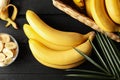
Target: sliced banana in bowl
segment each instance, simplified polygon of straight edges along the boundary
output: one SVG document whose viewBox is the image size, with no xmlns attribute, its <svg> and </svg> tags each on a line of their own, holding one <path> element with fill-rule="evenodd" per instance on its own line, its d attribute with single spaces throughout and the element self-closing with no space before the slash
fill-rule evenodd
<svg viewBox="0 0 120 80">
<path fill-rule="evenodd" d="M 6 33 L 0 33 L 0 67 L 4 67 L 9 65 L 14 62 L 18 55 L 19 51 L 19 47 L 17 42 L 14 37 Z"/>
</svg>

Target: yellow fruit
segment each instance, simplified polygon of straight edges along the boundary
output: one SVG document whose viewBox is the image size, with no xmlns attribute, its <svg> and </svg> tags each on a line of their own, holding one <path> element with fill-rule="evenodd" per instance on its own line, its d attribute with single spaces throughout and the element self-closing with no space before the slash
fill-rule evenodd
<svg viewBox="0 0 120 80">
<path fill-rule="evenodd" d="M 17 9 L 15 5 L 11 4 L 9 4 L 10 2 L 10 0 L 1 0 L 0 3 L 0 19 L 1 19 L 8 22 L 6 25 L 6 27 L 10 26 L 11 23 L 12 25 L 15 29 L 19 29 L 18 28 L 15 22 L 14 21 L 16 18 L 18 10 Z M 9 7 L 13 7 L 13 12 L 11 17 L 10 19 L 9 13 L 9 9 L 8 11 Z"/>
<path fill-rule="evenodd" d="M 44 39 L 33 30 L 30 25 L 26 24 L 24 24 L 23 29 L 26 35 L 29 39 L 33 39 L 39 41 L 43 44 L 49 48 L 56 50 L 65 50 L 73 48 L 70 46 L 64 46 L 55 44 L 48 41 Z"/>
<path fill-rule="evenodd" d="M 81 60 L 80 62 L 72 63 L 74 64 L 62 65 L 57 65 L 48 63 L 44 61 L 39 57 L 35 54 L 33 54 L 33 55 L 37 61 L 44 65 L 48 67 L 59 69 L 67 69 L 76 67 L 83 63 L 85 60 Z"/>
<path fill-rule="evenodd" d="M 120 24 L 120 0 L 105 0 L 106 9 L 111 19 L 116 23 Z"/>
<path fill-rule="evenodd" d="M 91 0 L 85 0 L 85 6 L 87 14 L 90 18 L 92 18 L 91 9 L 90 8 L 90 4 Z"/>
<path fill-rule="evenodd" d="M 73 47 L 78 45 L 82 43 L 88 39 L 88 37 L 92 34 L 87 33 L 89 34 L 83 35 L 79 33 L 73 32 L 68 32 L 57 30 L 51 27 L 41 20 L 38 15 L 33 12 L 34 11 L 28 10 L 26 13 L 26 18 L 28 22 L 31 26 L 33 30 L 37 33 L 43 38 L 48 41 L 55 44 L 67 46 L 72 46 Z"/>
<path fill-rule="evenodd" d="M 91 0 L 91 8 L 90 6 L 91 10 L 92 16 L 96 24 L 103 30 L 107 32 L 119 32 L 120 30 L 120 26 L 116 24 L 111 20 L 106 11 L 105 5 L 105 1 L 103 0 Z"/>
<path fill-rule="evenodd" d="M 0 52 L 3 50 L 4 46 L 2 41 L 0 41 Z"/>
<path fill-rule="evenodd" d="M 2 53 L 0 53 L 0 62 L 3 62 L 5 59 L 5 55 Z"/>
<path fill-rule="evenodd" d="M 1 40 L 3 44 L 4 43 L 10 42 L 10 36 L 7 34 L 1 33 L 0 36 L 0 42 Z"/>
<path fill-rule="evenodd" d="M 3 54 L 6 55 L 7 58 L 11 58 L 15 56 L 12 54 L 14 54 L 10 49 L 4 48 L 3 50 Z"/>
<path fill-rule="evenodd" d="M 73 1 L 77 7 L 78 6 L 80 8 L 84 8 L 85 7 L 84 2 L 84 0 L 73 0 Z"/>
<path fill-rule="evenodd" d="M 33 54 L 34 56 L 34 54 L 40 58 L 44 61 L 51 64 L 60 65 L 66 65 L 75 63 L 80 61 L 84 59 L 84 57 L 78 53 L 73 49 L 68 50 L 60 51 L 53 50 L 48 48 L 39 42 L 35 40 L 30 39 L 29 41 L 29 45 L 31 50 Z M 89 55 L 92 49 L 92 47 L 88 39 L 87 41 L 86 41 L 83 43 L 77 46 L 76 48 L 80 50 L 86 54 L 87 55 Z M 93 35 L 92 35 L 88 38 L 92 41 L 94 37 Z"/>
<path fill-rule="evenodd" d="M 12 49 L 10 50 L 15 49 L 17 48 L 17 44 L 14 42 L 9 42 L 5 43 L 5 48 Z"/>
</svg>

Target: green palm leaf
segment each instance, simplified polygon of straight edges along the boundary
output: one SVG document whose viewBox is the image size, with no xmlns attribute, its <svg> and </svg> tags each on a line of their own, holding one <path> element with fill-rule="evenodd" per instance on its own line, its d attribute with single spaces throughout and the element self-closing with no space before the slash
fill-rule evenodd
<svg viewBox="0 0 120 80">
<path fill-rule="evenodd" d="M 74 48 L 79 54 L 80 52 L 80 55 L 84 56 L 86 59 L 98 68 L 106 73 L 109 73 L 107 71 L 98 64 L 92 59 L 88 56 L 86 55 L 81 51 L 75 48 Z"/>
<path fill-rule="evenodd" d="M 113 79 L 118 80 L 120 80 L 120 55 L 119 51 L 120 52 L 115 45 L 112 40 L 110 40 L 107 36 L 97 32 L 96 34 L 96 38 L 99 46 L 102 52 L 101 54 L 99 51 L 95 48 L 97 47 L 93 44 L 94 43 L 90 41 L 91 44 L 97 55 L 97 56 L 101 62 L 101 63 L 103 66 L 100 65 L 93 60 L 93 59 L 86 55 L 81 51 L 75 48 L 74 48 L 78 53 L 84 57 L 95 66 L 101 70 L 102 72 L 95 71 L 89 70 L 72 69 L 65 70 L 67 71 L 82 72 L 84 72 L 84 74 L 79 73 L 73 74 L 67 74 L 67 76 L 80 77 L 91 78 L 98 79 L 102 79 L 100 78 L 107 80 Z"/>
</svg>

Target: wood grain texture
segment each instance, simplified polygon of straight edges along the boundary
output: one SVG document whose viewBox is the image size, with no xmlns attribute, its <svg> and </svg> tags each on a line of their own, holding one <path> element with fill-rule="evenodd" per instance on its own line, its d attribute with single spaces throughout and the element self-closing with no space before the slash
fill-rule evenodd
<svg viewBox="0 0 120 80">
<path fill-rule="evenodd" d="M 17 6 L 19 10 L 19 15 L 24 15 L 26 11 L 26 10 L 30 9 L 34 11 L 39 14 L 65 14 L 63 13 L 54 7 L 52 3 L 52 0 L 33 0 L 35 1 L 31 0 L 21 0 L 23 1 L 19 0 L 11 0 L 11 2 L 9 2 Z"/>
<path fill-rule="evenodd" d="M 106 35 L 117 42 L 120 42 L 120 38 L 117 34 L 103 31 L 104 30 L 100 29 L 98 25 L 91 19 L 85 15 L 85 13 L 80 12 L 76 9 L 73 7 L 72 8 L 72 4 L 71 6 L 69 2 L 68 4 L 68 0 L 53 0 L 53 5 L 59 9 L 72 17 L 77 20 L 92 28 L 93 29 Z M 72 3 L 72 0 L 71 1 Z"/>
<path fill-rule="evenodd" d="M 68 72 L 63 71 L 65 70 L 60 70 L 49 68 L 45 66 L 44 66 L 37 61 L 33 56 L 29 48 L 28 42 L 28 38 L 25 35 L 23 29 L 23 24 L 28 22 L 26 21 L 25 14 L 28 9 L 35 11 L 41 18 L 44 21 L 50 26 L 60 30 L 66 31 L 70 31 L 82 33 L 84 34 L 92 30 L 94 30 L 93 29 L 74 19 L 63 12 L 59 10 L 53 6 L 52 0 L 11 0 L 11 3 L 16 5 L 18 7 L 19 11 L 19 13 L 17 17 L 16 22 L 18 25 L 19 29 L 17 30 L 16 30 L 11 26 L 7 28 L 5 28 L 5 24 L 7 23 L 1 20 L 0 21 L 0 32 L 8 33 L 12 35 L 18 42 L 20 50 L 19 54 L 17 58 L 14 63 L 9 66 L 2 68 L 0 68 L 0 80 L 50 80 L 48 79 L 53 80 L 89 80 L 91 79 L 76 78 L 72 77 L 67 77 L 63 76 Z M 85 69 L 94 69 L 96 68 L 89 63 L 90 62 L 85 62 L 85 63 L 81 65 L 78 67 L 76 68 Z M 92 78 L 91 80 L 94 80 Z"/>
</svg>

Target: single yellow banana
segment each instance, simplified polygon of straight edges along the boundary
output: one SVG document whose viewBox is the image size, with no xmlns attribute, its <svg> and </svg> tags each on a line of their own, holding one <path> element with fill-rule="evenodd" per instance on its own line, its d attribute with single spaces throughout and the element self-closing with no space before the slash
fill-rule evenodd
<svg viewBox="0 0 120 80">
<path fill-rule="evenodd" d="M 91 9 L 90 8 L 90 4 L 91 0 L 85 0 L 85 6 L 87 14 L 90 18 L 92 18 Z"/>
<path fill-rule="evenodd" d="M 59 69 L 67 69 L 76 67 L 83 63 L 85 60 L 81 60 L 80 62 L 72 63 L 74 64 L 62 65 L 57 65 L 48 63 L 44 61 L 39 57 L 35 54 L 33 54 L 33 55 L 38 62 L 48 67 Z"/>
<path fill-rule="evenodd" d="M 108 13 L 111 18 L 115 23 L 120 24 L 120 0 L 105 0 L 106 9 Z"/>
<path fill-rule="evenodd" d="M 73 49 L 61 51 L 58 51 L 50 49 L 39 42 L 35 40 L 30 39 L 29 42 L 29 46 L 33 54 L 34 54 L 39 57 L 46 62 L 51 64 L 60 65 L 66 65 L 78 62 L 84 59 L 84 57 L 78 53 Z M 87 55 L 89 55 L 92 49 L 92 47 L 89 41 L 90 39 L 92 41 L 94 37 L 93 35 L 95 34 L 92 34 L 89 38 L 88 40 L 76 47 L 78 49 L 85 53 Z"/>
<path fill-rule="evenodd" d="M 29 39 L 33 39 L 39 41 L 49 48 L 56 50 L 64 50 L 71 49 L 73 47 L 71 46 L 65 46 L 57 45 L 48 41 L 44 39 L 39 35 L 35 32 L 29 24 L 24 24 L 23 27 L 24 32 Z"/>
<path fill-rule="evenodd" d="M 33 30 L 37 33 L 43 38 L 46 40 L 49 40 L 47 41 L 51 42 L 55 44 L 67 46 L 72 46 L 73 47 L 82 43 L 88 39 L 88 37 L 92 34 L 88 34 L 84 35 L 79 33 L 73 32 L 68 32 L 57 30 L 51 27 L 41 20 L 38 15 L 33 12 L 34 11 L 28 10 L 26 13 L 26 18 L 28 22 L 31 26 Z"/>
<path fill-rule="evenodd" d="M 91 8 L 90 6 L 91 10 L 92 16 L 96 24 L 103 30 L 107 32 L 120 32 L 120 26 L 116 24 L 111 20 L 106 11 L 105 4 L 104 6 L 105 2 L 104 0 L 91 0 Z"/>
<path fill-rule="evenodd" d="M 85 8 L 84 0 L 73 0 L 73 1 L 75 4 L 77 6 L 81 9 Z"/>
</svg>

